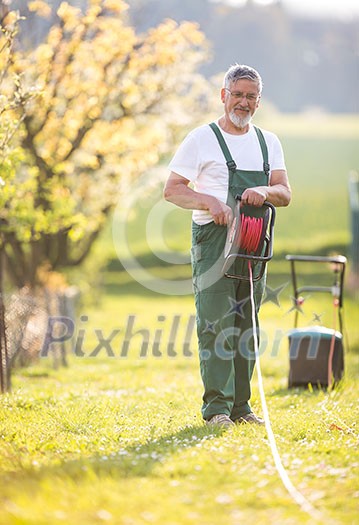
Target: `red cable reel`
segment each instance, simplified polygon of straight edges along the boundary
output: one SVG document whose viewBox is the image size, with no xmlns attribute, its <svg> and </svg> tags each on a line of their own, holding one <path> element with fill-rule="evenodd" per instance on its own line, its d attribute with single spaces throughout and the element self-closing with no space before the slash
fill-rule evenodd
<svg viewBox="0 0 359 525">
<path fill-rule="evenodd" d="M 242 209 L 240 201 L 240 197 L 237 196 L 233 219 L 231 224 L 228 229 L 224 252 L 225 261 L 222 270 L 223 274 L 228 277 L 243 280 L 249 280 L 249 275 L 230 273 L 229 272 L 236 258 L 246 259 L 252 261 L 261 263 L 259 274 L 254 277 L 254 281 L 259 280 L 264 273 L 265 265 L 272 257 L 272 245 L 273 231 L 275 216 L 275 209 L 273 205 L 267 202 L 260 208 L 246 205 Z"/>
</svg>

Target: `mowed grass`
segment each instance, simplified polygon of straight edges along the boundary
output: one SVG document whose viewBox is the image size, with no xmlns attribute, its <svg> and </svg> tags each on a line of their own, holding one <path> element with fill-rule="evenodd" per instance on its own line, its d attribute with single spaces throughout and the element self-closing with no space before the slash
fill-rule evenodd
<svg viewBox="0 0 359 525">
<path fill-rule="evenodd" d="M 148 225 L 147 215 L 160 198 L 160 185 L 146 192 L 130 209 L 127 241 L 132 251 L 132 260 L 117 260 L 110 229 L 93 254 L 93 266 L 100 257 L 109 261 L 101 275 L 102 286 L 79 307 L 75 332 L 68 342 L 85 356 L 70 355 L 68 368 L 53 369 L 51 357 L 13 374 L 13 393 L 0 397 L 0 524 L 98 524 L 235 525 L 248 522 L 263 524 L 357 523 L 358 493 L 358 408 L 359 304 L 352 290 L 346 289 L 344 297 L 344 317 L 345 377 L 339 387 L 329 393 L 323 389 L 288 389 L 288 330 L 292 328 L 294 319 L 289 263 L 283 259 L 286 253 L 349 253 L 347 172 L 359 165 L 356 139 L 336 132 L 343 138 L 287 135 L 282 137 L 294 194 L 292 206 L 278 211 L 274 260 L 268 265 L 268 290 L 276 290 L 278 302 L 268 296 L 261 309 L 262 342 L 261 363 L 268 408 L 281 459 L 293 484 L 321 514 L 319 521 L 299 508 L 287 493 L 274 466 L 265 429 L 242 425 L 227 431 L 210 429 L 203 424 L 200 412 L 202 389 L 199 372 L 192 296 L 157 293 L 149 289 L 153 283 L 167 280 L 169 284 L 190 278 L 188 261 L 190 213 L 164 208 L 164 219 L 154 226 Z M 330 294 L 306 294 L 302 313 L 298 314 L 300 326 L 322 325 L 332 327 L 336 318 Z M 331 284 L 333 277 L 328 265 L 299 266 L 306 284 Z M 122 266 L 139 261 L 147 271 L 144 281 L 137 282 Z M 256 372 L 253 381 L 252 405 L 255 412 L 262 413 Z M 163 261 L 160 254 L 166 247 L 169 253 L 181 251 L 174 262 Z M 99 279 L 93 274 L 84 274 L 90 286 Z M 159 258 L 152 255 L 153 248 L 158 250 Z"/>
<path fill-rule="evenodd" d="M 147 312 L 139 311 L 137 328 L 152 326 L 151 343 L 147 356 L 138 357 L 143 337 L 138 332 L 126 358 L 120 357 L 125 318 L 136 306 L 135 297 L 127 297 L 129 311 L 120 297 L 105 296 L 101 302 L 102 316 L 96 310 L 91 317 L 92 327 L 82 347 L 88 355 L 98 343 L 94 328 L 100 329 L 107 338 L 116 326 L 123 329 L 112 343 L 116 358 L 107 357 L 104 350 L 95 358 L 72 358 L 67 369 L 52 370 L 50 359 L 41 361 L 37 366 L 16 373 L 13 379 L 13 393 L 1 397 L 1 494 L 0 523 L 68 523 L 93 524 L 102 523 L 235 524 L 250 520 L 267 525 L 268 520 L 283 524 L 316 523 L 314 519 L 300 510 L 287 494 L 276 471 L 264 429 L 241 426 L 229 431 L 211 430 L 203 424 L 200 413 L 201 386 L 194 337 L 190 346 L 193 356 L 183 356 L 183 335 L 178 335 L 176 343 L 177 357 L 167 356 L 169 328 L 163 328 L 162 357 L 153 357 L 154 332 L 161 324 L 157 319 L 164 314 L 169 318 L 181 312 L 181 333 L 193 307 L 187 300 L 151 301 Z M 294 485 L 323 515 L 323 521 L 355 524 L 358 492 L 357 365 L 357 354 L 350 352 L 346 357 L 346 376 L 339 388 L 329 393 L 323 390 L 287 389 L 288 345 L 284 330 L 292 324 L 291 303 L 285 299 L 280 307 L 270 302 L 263 304 L 263 330 L 269 341 L 262 351 L 261 361 L 268 407 L 281 458 Z M 262 413 L 256 375 L 253 382 L 252 406 L 256 412 Z"/>
</svg>

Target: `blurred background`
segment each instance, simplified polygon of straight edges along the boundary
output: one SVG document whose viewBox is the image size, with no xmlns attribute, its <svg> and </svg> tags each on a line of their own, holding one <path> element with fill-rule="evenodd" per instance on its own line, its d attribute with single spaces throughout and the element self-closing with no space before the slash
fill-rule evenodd
<svg viewBox="0 0 359 525">
<path fill-rule="evenodd" d="M 265 88 L 264 92 L 265 100 L 282 112 L 321 111 L 340 113 L 358 113 L 358 28 L 359 6 L 355 0 L 326 0 L 303 1 L 299 0 L 195 0 L 129 0 L 127 15 L 130 24 L 140 33 L 158 25 L 163 19 L 170 18 L 179 22 L 186 20 L 198 23 L 209 42 L 209 56 L 198 69 L 207 78 L 222 72 L 235 62 L 250 64 L 261 72 Z M 41 42 L 53 22 L 52 18 L 45 20 L 37 17 L 26 8 L 27 1 L 13 0 L 12 7 L 20 10 L 26 18 L 26 29 L 20 37 L 24 45 L 33 46 Z M 71 0 L 68 4 L 84 8 L 87 4 L 87 0 Z M 61 0 L 54 0 L 48 3 L 57 7 Z"/>
</svg>

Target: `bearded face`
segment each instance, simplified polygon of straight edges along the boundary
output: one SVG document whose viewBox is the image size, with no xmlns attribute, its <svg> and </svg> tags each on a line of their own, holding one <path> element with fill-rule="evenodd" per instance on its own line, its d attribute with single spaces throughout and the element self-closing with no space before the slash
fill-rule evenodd
<svg viewBox="0 0 359 525">
<path fill-rule="evenodd" d="M 245 128 L 251 120 L 259 104 L 260 96 L 257 82 L 247 79 L 239 79 L 231 84 L 231 88 L 222 88 L 221 97 L 224 104 L 225 113 L 227 117 L 234 126 L 239 129 Z"/>
</svg>

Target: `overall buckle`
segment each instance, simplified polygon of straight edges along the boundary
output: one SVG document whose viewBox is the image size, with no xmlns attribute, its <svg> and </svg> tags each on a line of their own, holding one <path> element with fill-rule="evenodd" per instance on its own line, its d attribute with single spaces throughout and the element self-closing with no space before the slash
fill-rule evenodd
<svg viewBox="0 0 359 525">
<path fill-rule="evenodd" d="M 232 159 L 226 162 L 227 166 L 230 171 L 236 171 L 237 166 L 234 160 Z"/>
<path fill-rule="evenodd" d="M 265 162 L 263 164 L 263 169 L 266 176 L 269 177 L 270 171 L 270 167 L 269 163 Z"/>
</svg>

